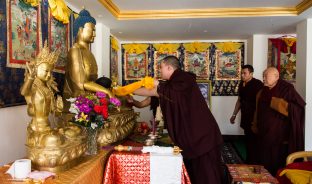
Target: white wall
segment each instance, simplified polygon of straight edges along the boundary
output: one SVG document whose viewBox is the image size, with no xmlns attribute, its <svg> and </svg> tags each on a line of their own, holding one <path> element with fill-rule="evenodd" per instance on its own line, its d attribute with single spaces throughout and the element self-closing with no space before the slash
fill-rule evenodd
<svg viewBox="0 0 312 184">
<path fill-rule="evenodd" d="M 306 102 L 305 123 L 305 150 L 312 151 L 312 80 L 311 82 L 312 76 L 312 57 L 311 53 L 312 47 L 312 19 L 308 19 L 303 21 L 297 25 L 297 55 L 296 88 L 299 94 L 303 97 Z"/>
<path fill-rule="evenodd" d="M 21 106 L 12 107 L 4 108 L 0 108 L 0 117 L 1 121 L 0 122 L 1 126 L 0 133 L 0 166 L 4 164 L 26 156 L 25 141 L 26 143 L 26 129 L 27 125 L 30 120 L 27 114 L 27 109 L 25 105 Z"/>
<path fill-rule="evenodd" d="M 96 27 L 96 36 L 94 42 L 91 46 L 91 50 L 95 57 L 98 67 L 98 77 L 107 76 L 105 77 L 110 77 L 110 67 L 109 69 L 110 63 L 110 29 L 100 22 L 97 22 Z"/>
</svg>

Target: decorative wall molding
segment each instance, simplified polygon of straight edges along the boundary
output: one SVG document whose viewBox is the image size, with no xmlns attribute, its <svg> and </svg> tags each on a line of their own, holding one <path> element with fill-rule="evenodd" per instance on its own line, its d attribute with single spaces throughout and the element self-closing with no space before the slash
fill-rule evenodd
<svg viewBox="0 0 312 184">
<path fill-rule="evenodd" d="M 120 10 L 117 5 L 112 2 L 112 0 L 98 0 L 111 14 L 119 20 L 124 20 L 147 19 L 162 19 L 185 18 L 209 18 L 232 17 L 249 17 L 278 16 L 296 16 L 300 14 L 312 6 L 312 0 L 305 0 L 300 3 L 294 7 L 272 7 L 240 8 L 219 8 L 197 9 L 188 9 L 166 10 L 135 10 L 137 11 Z"/>
</svg>

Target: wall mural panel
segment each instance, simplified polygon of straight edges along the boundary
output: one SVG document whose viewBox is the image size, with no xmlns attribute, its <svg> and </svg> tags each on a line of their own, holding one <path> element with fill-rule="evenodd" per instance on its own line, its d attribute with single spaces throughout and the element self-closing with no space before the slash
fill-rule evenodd
<svg viewBox="0 0 312 184">
<path fill-rule="evenodd" d="M 146 76 L 148 75 L 148 60 L 147 53 L 145 52 L 138 54 L 134 53 L 130 53 L 132 54 L 126 52 L 125 55 L 125 63 L 124 67 L 125 73 L 125 80 L 138 80 L 142 79 Z"/>
<path fill-rule="evenodd" d="M 69 25 L 67 24 L 65 25 L 60 22 L 54 18 L 51 14 L 49 17 L 49 46 L 51 51 L 60 50 L 61 52 L 57 62 L 56 62 L 54 71 L 60 73 L 65 73 L 65 68 L 67 61 L 67 56 L 69 48 Z"/>
<path fill-rule="evenodd" d="M 198 80 L 199 79 L 208 79 L 209 77 L 209 55 L 208 51 L 202 52 L 193 53 L 188 51 L 186 51 L 185 54 L 184 64 L 185 70 L 193 73 L 196 74 Z"/>
<path fill-rule="evenodd" d="M 238 87 L 240 80 L 241 67 L 244 63 L 244 42 L 214 42 L 210 43 L 198 42 L 191 43 L 174 43 L 180 46 L 175 48 L 177 52 L 171 52 L 172 54 L 177 56 L 181 65 L 181 69 L 183 70 L 192 72 L 196 74 L 198 80 L 210 81 L 211 91 L 211 96 L 234 96 L 238 95 Z M 139 80 L 146 75 L 148 75 L 160 79 L 159 65 L 159 61 L 169 54 L 165 52 L 158 52 L 162 49 L 155 49 L 154 44 L 149 44 L 145 53 L 148 69 L 146 73 L 134 74 L 133 69 L 127 69 L 134 64 L 134 58 L 131 59 L 130 66 L 128 62 L 129 58 L 126 54 L 125 48 L 122 51 L 122 63 L 123 67 L 122 76 L 122 85 L 126 85 Z M 202 50 L 191 51 L 190 49 L 190 45 L 198 48 Z M 126 47 L 134 44 L 122 44 L 122 47 Z M 165 42 L 162 47 L 170 47 Z M 184 46 L 188 46 L 189 48 L 185 48 Z M 138 71 L 138 66 L 136 70 Z"/>
<path fill-rule="evenodd" d="M 49 39 L 49 9 L 48 0 L 42 0 L 40 6 L 36 8 L 30 6 L 24 3 L 20 0 L 1 0 L 0 3 L 0 78 L 0 107 L 7 107 L 25 104 L 25 100 L 23 96 L 20 95 L 20 88 L 23 83 L 24 77 L 24 71 L 25 63 L 35 57 L 39 50 L 39 45 L 43 44 L 43 42 Z M 53 73 L 53 74 L 57 81 L 59 90 L 62 91 L 64 79 L 64 74 L 60 73 Z M 71 26 L 73 22 L 71 18 L 70 24 Z M 53 48 L 57 47 L 55 43 Z"/>
<path fill-rule="evenodd" d="M 273 38 L 268 40 L 268 66 L 272 66 L 277 68 L 279 70 L 281 78 L 293 84 L 295 84 L 296 80 L 296 61 L 297 63 L 296 56 L 296 43 L 297 39 L 293 37 L 282 37 L 280 38 Z"/>
<path fill-rule="evenodd" d="M 27 4 L 20 0 L 7 0 L 7 4 L 8 16 L 7 15 L 8 31 L 7 39 L 8 45 L 8 49 L 7 66 L 17 68 L 25 67 L 25 63 L 30 60 L 35 58 L 35 57 L 39 51 L 39 25 L 40 21 L 38 8 L 35 8 Z"/>
<path fill-rule="evenodd" d="M 240 80 L 241 66 L 241 54 L 240 50 L 235 51 L 237 52 L 230 53 L 226 53 L 220 50 L 216 50 L 216 80 Z"/>
<path fill-rule="evenodd" d="M 113 79 L 117 80 L 118 82 L 118 54 L 117 50 L 116 50 L 112 48 L 110 50 L 110 78 Z"/>
</svg>

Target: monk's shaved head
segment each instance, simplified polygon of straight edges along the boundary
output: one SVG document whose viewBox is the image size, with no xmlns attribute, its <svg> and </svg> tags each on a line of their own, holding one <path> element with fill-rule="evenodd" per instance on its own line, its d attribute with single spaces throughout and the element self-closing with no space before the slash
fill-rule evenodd
<svg viewBox="0 0 312 184">
<path fill-rule="evenodd" d="M 268 67 L 264 72 L 269 73 L 273 73 L 271 74 L 275 75 L 279 77 L 279 73 L 277 69 L 278 68 L 272 67 Z"/>
<path fill-rule="evenodd" d="M 266 69 L 263 73 L 263 78 L 264 86 L 268 86 L 269 88 L 273 88 L 276 84 L 279 79 L 279 74 L 278 70 L 274 67 L 270 67 Z"/>
</svg>

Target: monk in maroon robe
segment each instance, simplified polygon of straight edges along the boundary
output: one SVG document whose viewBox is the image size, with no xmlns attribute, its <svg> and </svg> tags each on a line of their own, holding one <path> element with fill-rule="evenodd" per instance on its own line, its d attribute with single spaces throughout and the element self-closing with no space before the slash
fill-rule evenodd
<svg viewBox="0 0 312 184">
<path fill-rule="evenodd" d="M 185 165 L 190 177 L 192 184 L 218 184 L 222 182 L 221 169 L 221 153 L 220 151 L 223 140 L 218 126 L 216 121 L 209 109 L 204 98 L 201 93 L 196 81 L 196 76 L 191 73 L 185 72 L 179 69 L 179 60 L 174 56 L 169 56 L 164 58 L 161 64 L 161 74 L 163 79 L 168 80 L 163 83 L 156 83 L 157 87 L 157 91 L 148 93 L 145 87 L 135 91 L 135 94 L 148 96 L 152 95 L 159 96 L 160 104 L 166 126 L 170 136 L 174 143 L 182 149 L 182 153 Z"/>
<path fill-rule="evenodd" d="M 286 157 L 291 153 L 298 151 L 302 151 L 304 148 L 304 111 L 305 103 L 304 101 L 294 88 L 293 85 L 279 78 L 279 74 L 277 68 L 270 67 L 264 71 L 264 88 L 257 94 L 257 108 L 252 130 L 257 133 L 259 140 L 259 149 L 258 153 L 259 163 L 271 172 L 271 174 L 275 175 L 278 169 L 284 167 L 286 162 Z"/>
<path fill-rule="evenodd" d="M 256 164 L 257 156 L 257 146 L 256 138 L 255 134 L 251 130 L 251 123 L 252 123 L 256 107 L 256 96 L 258 92 L 263 88 L 263 84 L 260 80 L 253 78 L 254 68 L 250 65 L 244 65 L 242 68 L 241 77 L 241 81 L 239 85 L 239 93 L 232 117 L 230 118 L 230 122 L 234 125 L 236 116 L 240 109 L 241 113 L 241 121 L 240 125 L 242 129 L 244 129 L 246 148 L 246 164 Z"/>
</svg>

